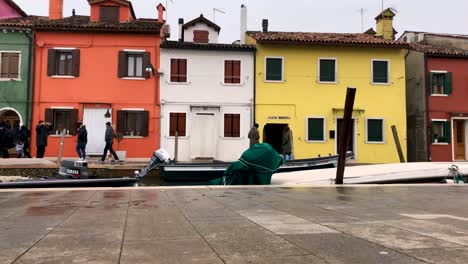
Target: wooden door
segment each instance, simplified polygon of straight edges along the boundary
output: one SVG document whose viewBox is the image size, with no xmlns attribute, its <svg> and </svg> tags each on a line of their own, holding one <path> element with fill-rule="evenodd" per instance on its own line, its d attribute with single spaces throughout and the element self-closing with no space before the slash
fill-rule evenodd
<svg viewBox="0 0 468 264">
<path fill-rule="evenodd" d="M 465 135 L 465 120 L 454 120 L 454 128 L 455 132 L 454 137 L 454 144 L 455 160 L 465 160 L 466 158 L 466 154 L 465 144 L 466 140 Z"/>
</svg>

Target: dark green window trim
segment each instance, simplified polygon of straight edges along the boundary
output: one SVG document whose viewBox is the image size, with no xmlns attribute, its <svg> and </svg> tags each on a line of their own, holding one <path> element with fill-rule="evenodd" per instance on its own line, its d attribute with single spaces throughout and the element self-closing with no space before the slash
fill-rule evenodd
<svg viewBox="0 0 468 264">
<path fill-rule="evenodd" d="M 452 83 L 452 73 L 450 72 L 430 72 L 429 77 L 429 85 L 430 87 L 431 95 L 451 95 L 453 90 Z"/>
<path fill-rule="evenodd" d="M 335 83 L 337 82 L 336 75 L 337 70 L 336 65 L 337 61 L 333 58 L 319 58 L 319 82 L 324 83 Z"/>
<path fill-rule="evenodd" d="M 312 141 L 324 142 L 325 140 L 325 118 L 321 117 L 308 117 L 307 120 L 307 141 Z"/>
<path fill-rule="evenodd" d="M 369 143 L 384 143 L 384 119 L 370 118 L 366 120 L 366 142 Z"/>
<path fill-rule="evenodd" d="M 284 79 L 283 73 L 284 71 L 283 66 L 284 68 L 284 60 L 283 58 L 271 57 L 266 57 L 265 62 L 265 81 L 271 81 L 282 82 Z"/>
<path fill-rule="evenodd" d="M 448 121 L 432 121 L 431 128 L 431 133 L 432 143 L 436 143 L 434 144 L 441 143 L 450 143 L 451 134 L 450 129 L 450 122 Z M 435 128 L 437 126 L 441 126 L 442 128 L 442 136 L 437 133 L 436 134 Z M 437 137 L 437 142 L 435 142 L 435 141 Z"/>
<path fill-rule="evenodd" d="M 388 84 L 390 83 L 389 78 L 389 72 L 390 62 L 387 60 L 381 60 L 375 59 L 377 60 L 372 60 L 372 83 L 375 84 Z"/>
</svg>

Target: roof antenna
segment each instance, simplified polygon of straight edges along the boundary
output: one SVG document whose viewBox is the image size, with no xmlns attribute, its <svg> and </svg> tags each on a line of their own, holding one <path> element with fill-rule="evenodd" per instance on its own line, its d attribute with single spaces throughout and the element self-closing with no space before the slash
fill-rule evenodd
<svg viewBox="0 0 468 264">
<path fill-rule="evenodd" d="M 216 12 L 223 14 L 226 14 L 226 12 L 222 10 L 215 8 L 213 8 L 213 21 L 215 24 L 216 20 Z"/>
<path fill-rule="evenodd" d="M 367 12 L 367 9 L 361 8 L 360 9 L 356 11 L 360 12 L 361 18 L 361 29 L 363 33 L 364 31 L 364 13 Z"/>
<path fill-rule="evenodd" d="M 72 16 L 75 16 L 76 14 L 75 9 L 72 9 Z"/>
<path fill-rule="evenodd" d="M 168 19 L 168 8 L 169 10 L 168 5 L 168 0 L 166 0 L 166 7 L 165 5 L 166 10 L 165 14 L 166 18 L 165 16 L 166 23 Z M 173 0 L 169 0 L 170 2 L 174 4 L 174 1 Z"/>
</svg>

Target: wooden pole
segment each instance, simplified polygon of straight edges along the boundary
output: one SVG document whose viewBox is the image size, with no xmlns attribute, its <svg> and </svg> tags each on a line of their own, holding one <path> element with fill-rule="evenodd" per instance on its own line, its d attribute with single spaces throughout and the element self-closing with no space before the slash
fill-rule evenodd
<svg viewBox="0 0 468 264">
<path fill-rule="evenodd" d="M 174 161 L 177 161 L 178 157 L 178 131 L 176 131 L 175 134 L 175 139 L 174 154 Z"/>
<path fill-rule="evenodd" d="M 66 129 L 63 129 L 62 133 L 61 134 L 61 139 L 59 149 L 59 154 L 57 160 L 57 164 L 60 165 L 61 163 L 63 153 L 64 141 L 65 137 Z"/>
<path fill-rule="evenodd" d="M 349 139 L 351 135 L 352 115 L 353 110 L 356 91 L 356 88 L 347 87 L 347 91 L 345 104 L 343 120 L 344 122 L 344 126 L 341 135 L 337 135 L 341 137 L 339 149 L 339 153 L 338 164 L 336 175 L 335 184 L 343 184 L 344 173 L 345 167 L 347 150 L 348 146 Z"/>
<path fill-rule="evenodd" d="M 400 163 L 405 163 L 405 159 L 401 146 L 398 134 L 397 129 L 395 125 L 392 125 L 391 127 L 393 136 L 397 150 L 400 161 Z"/>
</svg>

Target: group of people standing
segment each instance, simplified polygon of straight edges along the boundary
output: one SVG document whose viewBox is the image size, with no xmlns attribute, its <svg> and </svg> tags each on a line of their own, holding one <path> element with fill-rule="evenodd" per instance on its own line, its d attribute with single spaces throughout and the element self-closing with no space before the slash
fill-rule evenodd
<svg viewBox="0 0 468 264">
<path fill-rule="evenodd" d="M 292 132 L 289 126 L 287 125 L 286 125 L 283 130 L 282 135 L 282 140 L 280 149 L 280 153 L 283 155 L 284 159 L 288 161 L 293 159 L 292 153 L 293 143 L 293 139 Z M 250 141 L 250 148 L 256 144 L 260 143 L 259 142 L 260 137 L 258 129 L 260 124 L 256 123 L 255 123 L 253 127 L 251 129 L 248 134 L 248 137 Z"/>
<path fill-rule="evenodd" d="M 2 158 L 6 159 L 10 157 L 9 149 L 16 148 L 17 158 L 28 157 L 26 158 L 31 158 L 30 151 L 30 140 L 31 134 L 29 129 L 25 126 L 18 127 L 20 126 L 11 127 L 5 120 L 0 123 L 0 146 Z"/>
</svg>

